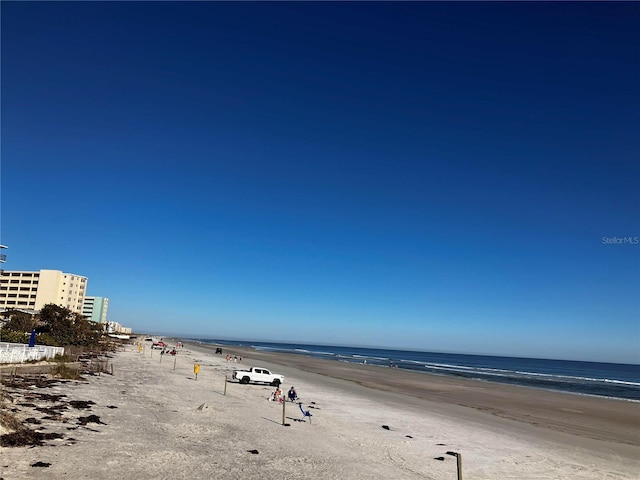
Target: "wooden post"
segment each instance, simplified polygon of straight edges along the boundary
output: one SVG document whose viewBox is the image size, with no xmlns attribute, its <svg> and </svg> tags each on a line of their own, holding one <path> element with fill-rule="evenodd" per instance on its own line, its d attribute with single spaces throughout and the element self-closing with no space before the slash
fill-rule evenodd
<svg viewBox="0 0 640 480">
<path fill-rule="evenodd" d="M 111 363 L 110 366 L 111 372 L 112 377 L 113 375 L 113 363 Z"/>
<path fill-rule="evenodd" d="M 163 350 L 160 355 L 160 364 L 162 361 L 162 359 L 164 355 Z"/>
<path fill-rule="evenodd" d="M 451 456 L 455 456 L 457 461 L 457 479 L 459 480 L 463 480 L 462 469 L 462 456 L 460 453 L 451 451 L 447 451 L 446 453 Z"/>
<path fill-rule="evenodd" d="M 224 391 L 224 395 L 226 396 L 227 384 L 227 376 L 225 375 Z"/>
<path fill-rule="evenodd" d="M 284 427 L 285 423 L 285 408 L 286 402 L 284 399 L 282 403 L 283 408 L 282 411 L 282 424 Z"/>
<path fill-rule="evenodd" d="M 174 356 L 174 361 L 173 370 L 175 370 L 176 366 L 176 362 L 177 358 L 178 357 Z"/>
</svg>

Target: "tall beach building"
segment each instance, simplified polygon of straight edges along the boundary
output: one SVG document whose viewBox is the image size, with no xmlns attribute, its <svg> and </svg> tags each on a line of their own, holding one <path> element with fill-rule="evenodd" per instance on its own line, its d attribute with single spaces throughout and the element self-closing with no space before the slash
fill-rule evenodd
<svg viewBox="0 0 640 480">
<path fill-rule="evenodd" d="M 0 276 L 0 309 L 40 310 L 44 306 L 48 304 L 55 304 L 69 309 L 73 312 L 82 313 L 88 278 L 80 275 L 54 270 L 24 271 L 7 271 Z"/>
<path fill-rule="evenodd" d="M 87 317 L 91 321 L 104 324 L 108 324 L 107 313 L 109 303 L 109 299 L 104 297 L 100 297 L 86 296 L 84 299 L 82 314 Z"/>
</svg>

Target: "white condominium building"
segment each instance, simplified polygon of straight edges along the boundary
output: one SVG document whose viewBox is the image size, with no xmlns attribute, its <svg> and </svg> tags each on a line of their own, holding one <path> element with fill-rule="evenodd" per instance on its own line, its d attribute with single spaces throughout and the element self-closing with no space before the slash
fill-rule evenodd
<svg viewBox="0 0 640 480">
<path fill-rule="evenodd" d="M 0 309 L 39 310 L 47 304 L 55 304 L 69 309 L 73 312 L 82 313 L 88 279 L 86 277 L 55 270 L 41 270 L 39 271 L 5 271 L 0 278 Z"/>
</svg>

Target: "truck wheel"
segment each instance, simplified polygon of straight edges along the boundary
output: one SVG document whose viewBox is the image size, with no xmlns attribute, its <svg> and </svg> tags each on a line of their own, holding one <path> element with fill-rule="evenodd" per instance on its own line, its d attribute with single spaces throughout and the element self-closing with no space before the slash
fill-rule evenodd
<svg viewBox="0 0 640 480">
<path fill-rule="evenodd" d="M 240 383 L 244 384 L 248 384 L 250 380 L 250 378 L 245 376 L 241 379 Z"/>
<path fill-rule="evenodd" d="M 278 387 L 279 387 L 280 384 L 280 380 L 276 379 L 271 383 L 271 386 Z"/>
</svg>

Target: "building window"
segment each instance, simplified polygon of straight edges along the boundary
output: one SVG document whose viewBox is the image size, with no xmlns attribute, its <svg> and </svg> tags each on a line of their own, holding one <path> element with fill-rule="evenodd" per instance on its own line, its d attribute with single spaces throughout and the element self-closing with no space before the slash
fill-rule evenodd
<svg viewBox="0 0 640 480">
<path fill-rule="evenodd" d="M 9 290 L 13 291 L 17 291 L 18 289 L 18 287 L 9 287 Z"/>
<path fill-rule="evenodd" d="M 13 284 L 17 284 L 21 282 L 18 280 L 11 280 L 10 283 Z"/>
</svg>

